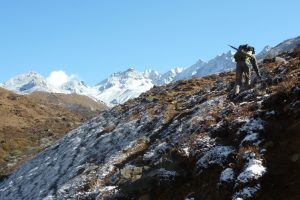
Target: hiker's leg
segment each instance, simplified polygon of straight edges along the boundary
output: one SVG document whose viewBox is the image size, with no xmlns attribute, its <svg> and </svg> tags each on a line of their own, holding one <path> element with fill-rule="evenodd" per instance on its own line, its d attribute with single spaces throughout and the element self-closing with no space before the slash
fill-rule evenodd
<svg viewBox="0 0 300 200">
<path fill-rule="evenodd" d="M 248 89 L 249 89 L 251 81 L 251 73 L 250 68 L 248 65 L 245 69 L 244 73 L 245 77 L 245 88 Z"/>
<path fill-rule="evenodd" d="M 241 85 L 242 85 L 242 75 L 243 73 L 240 67 L 238 66 L 237 65 L 236 73 L 235 88 L 235 94 L 239 94 Z"/>
</svg>

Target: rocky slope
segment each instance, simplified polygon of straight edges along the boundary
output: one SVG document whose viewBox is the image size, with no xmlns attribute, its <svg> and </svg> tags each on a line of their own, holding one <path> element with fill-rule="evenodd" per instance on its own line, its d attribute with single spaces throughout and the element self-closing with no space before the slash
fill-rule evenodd
<svg viewBox="0 0 300 200">
<path fill-rule="evenodd" d="M 33 93 L 27 96 L 16 94 L 0 88 L 0 166 L 0 176 L 11 172 L 25 160 L 29 159 L 43 149 L 59 139 L 69 131 L 77 127 L 85 121 L 97 115 L 102 110 L 107 108 L 92 100 L 85 96 L 80 96 L 75 94 L 71 95 L 48 93 Z"/>
<path fill-rule="evenodd" d="M 298 171 L 300 164 L 299 127 L 300 123 L 300 53 L 289 53 L 281 55 L 286 62 L 279 62 L 275 59 L 267 60 L 260 66 L 264 80 L 259 82 L 252 76 L 252 87 L 234 98 L 230 94 L 234 84 L 234 72 L 228 72 L 201 78 L 180 81 L 159 87 L 155 87 L 138 97 L 101 114 L 76 129 L 19 168 L 16 172 L 0 181 L 0 199 L 151 199 L 232 199 L 236 200 L 247 199 L 299 199 L 300 175 Z"/>
</svg>

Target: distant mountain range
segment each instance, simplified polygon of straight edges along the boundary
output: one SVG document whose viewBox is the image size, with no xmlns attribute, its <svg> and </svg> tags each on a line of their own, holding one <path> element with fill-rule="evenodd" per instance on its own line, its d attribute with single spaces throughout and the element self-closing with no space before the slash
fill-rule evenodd
<svg viewBox="0 0 300 200">
<path fill-rule="evenodd" d="M 289 51 L 293 49 L 299 45 L 300 43 L 300 36 L 294 38 L 288 39 L 280 43 L 274 47 L 268 46 L 265 47 L 257 56 L 258 59 L 262 59 L 266 57 L 273 57 L 280 53 L 285 51 Z"/>
<path fill-rule="evenodd" d="M 234 52 L 229 51 L 217 56 L 213 59 L 207 62 L 200 59 L 200 60 L 193 65 L 187 68 L 176 68 L 162 74 L 157 71 L 149 69 L 144 72 L 139 72 L 131 68 L 123 72 L 118 72 L 111 75 L 106 79 L 100 82 L 95 86 L 88 86 L 82 81 L 75 79 L 73 79 L 64 84 L 59 87 L 54 86 L 49 83 L 46 78 L 35 72 L 31 72 L 15 76 L 2 84 L 0 86 L 18 93 L 27 94 L 37 91 L 41 91 L 55 93 L 63 93 L 67 94 L 74 93 L 87 96 L 95 100 L 105 102 L 108 106 L 112 106 L 123 103 L 132 98 L 138 97 L 143 92 L 147 91 L 155 85 L 164 85 L 178 80 L 187 79 L 194 77 L 200 77 L 225 71 L 234 69 L 235 65 L 233 57 Z M 274 47 L 266 46 L 257 56 L 258 60 L 269 56 L 274 56 L 281 52 L 290 50 L 296 47 L 300 42 L 300 36 L 298 37 L 286 40 Z"/>
</svg>

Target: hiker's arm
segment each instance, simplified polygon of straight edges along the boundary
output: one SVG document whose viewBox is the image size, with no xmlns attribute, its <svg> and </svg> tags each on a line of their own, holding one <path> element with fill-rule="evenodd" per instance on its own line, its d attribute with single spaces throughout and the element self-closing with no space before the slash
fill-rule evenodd
<svg viewBox="0 0 300 200">
<path fill-rule="evenodd" d="M 252 55 L 250 60 L 254 70 L 259 78 L 260 77 L 261 77 L 258 69 L 257 62 L 255 56 Z"/>
<path fill-rule="evenodd" d="M 256 63 L 256 59 L 255 56 L 247 53 L 248 53 L 242 50 L 238 52 L 240 52 L 245 55 L 245 56 L 250 57 L 251 60 L 254 59 Z M 252 61 L 251 62 L 252 62 Z"/>
</svg>

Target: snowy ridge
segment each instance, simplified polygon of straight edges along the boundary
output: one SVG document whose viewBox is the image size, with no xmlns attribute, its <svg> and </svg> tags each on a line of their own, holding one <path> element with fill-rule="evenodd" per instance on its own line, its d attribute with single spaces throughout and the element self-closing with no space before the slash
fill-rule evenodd
<svg viewBox="0 0 300 200">
<path fill-rule="evenodd" d="M 296 47 L 300 44 L 300 36 L 294 38 L 288 39 L 282 42 L 274 47 L 266 46 L 262 51 L 262 52 L 257 55 L 258 60 L 259 59 L 262 59 L 266 57 L 273 57 L 279 54 L 280 53 L 287 51 L 290 51 Z"/>
<path fill-rule="evenodd" d="M 113 74 L 95 86 L 88 86 L 79 80 L 73 79 L 59 87 L 56 87 L 52 85 L 43 77 L 35 72 L 19 75 L 0 85 L 2 87 L 22 94 L 26 94 L 37 91 L 64 93 L 68 94 L 74 92 L 81 95 L 85 95 L 95 100 L 104 102 L 111 107 L 125 102 L 130 99 L 136 98 L 142 93 L 147 91 L 155 85 L 159 86 L 171 83 L 175 81 L 189 79 L 193 77 L 201 77 L 234 69 L 235 67 L 235 62 L 233 58 L 234 53 L 231 51 L 217 56 L 207 62 L 200 59 L 193 65 L 187 68 L 175 68 L 163 74 L 162 74 L 157 71 L 149 69 L 144 72 L 138 72 L 131 68 L 123 72 L 118 72 Z M 267 46 L 256 56 L 259 60 L 270 56 L 274 56 L 281 52 L 290 50 L 296 47 L 300 42 L 300 36 L 285 41 L 274 47 Z"/>
<path fill-rule="evenodd" d="M 234 55 L 232 51 L 228 51 L 228 52 L 217 56 L 213 59 L 207 62 L 204 61 L 200 59 L 199 61 L 190 67 L 184 70 L 175 77 L 174 80 L 177 80 L 188 79 L 192 77 L 201 77 L 220 72 L 222 72 L 233 69 L 235 66 L 235 62 L 233 58 L 233 54 Z"/>
<path fill-rule="evenodd" d="M 89 96 L 92 92 L 90 87 L 88 86 L 83 82 L 76 79 L 73 79 L 65 83 L 58 87 L 51 84 L 46 78 L 39 74 L 35 72 L 28 72 L 30 73 L 26 73 L 18 75 L 10 79 L 4 83 L 3 82 L 2 87 L 15 92 L 23 94 L 27 94 L 38 91 L 48 92 L 63 93 L 69 94 L 70 93 L 75 93 Z"/>
<path fill-rule="evenodd" d="M 36 91 L 55 92 L 60 92 L 59 88 L 55 88 L 49 84 L 45 78 L 39 74 L 35 72 L 28 72 L 30 73 L 21 74 L 17 76 L 10 79 L 4 83 L 3 82 L 2 87 L 6 88 L 6 89 L 14 91 L 19 93 L 23 93 L 25 94 L 30 93 Z"/>
<path fill-rule="evenodd" d="M 138 72 L 131 68 L 124 72 L 114 73 L 107 79 L 96 85 L 97 93 L 95 97 L 105 102 L 106 104 L 111 106 L 126 102 L 128 100 L 137 97 L 142 93 L 150 89 L 153 85 L 152 80 L 146 78 L 143 74 Z"/>
<path fill-rule="evenodd" d="M 202 67 L 198 70 L 196 75 L 199 77 L 200 77 L 216 73 L 221 72 L 222 72 L 233 69 L 235 66 L 235 62 L 233 57 L 234 53 L 231 51 L 226 52 L 228 53 L 224 53 L 220 55 L 209 61 L 206 65 Z"/>
</svg>

